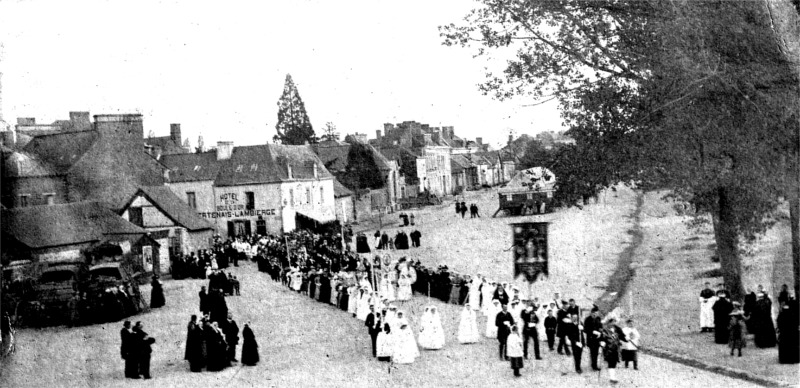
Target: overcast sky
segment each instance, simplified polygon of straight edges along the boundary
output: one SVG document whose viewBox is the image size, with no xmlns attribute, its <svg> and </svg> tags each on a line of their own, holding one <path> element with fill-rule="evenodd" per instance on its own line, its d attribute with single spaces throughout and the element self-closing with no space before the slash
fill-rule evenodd
<svg viewBox="0 0 800 388">
<path fill-rule="evenodd" d="M 321 134 L 324 124 L 332 120 L 343 134 L 361 132 L 373 138 L 384 122 L 413 120 L 434 126 L 453 125 L 458 136 L 473 138 L 479 136 L 496 144 L 507 139 L 509 128 L 518 134 L 562 129 L 557 105 L 550 103 L 536 107 L 523 107 L 533 101 L 522 99 L 499 102 L 481 94 L 476 85 L 483 80 L 486 60 L 472 58 L 473 50 L 442 46 L 437 26 L 460 21 L 474 3 L 468 0 L 338 1 L 254 1 L 250 2 L 146 1 L 0 1 L 0 6 L 0 40 L 6 49 L 0 67 L 3 74 L 3 110 L 6 121 L 14 125 L 17 117 L 36 117 L 41 124 L 67 118 L 69 111 L 89 110 L 92 114 L 138 112 L 144 115 L 145 131 L 167 136 L 170 123 L 181 123 L 184 135 L 195 145 L 201 133 L 207 146 L 219 140 L 232 140 L 237 144 L 260 144 L 273 139 L 277 117 L 277 104 L 287 72 L 293 76 L 317 134 Z M 496 58 L 490 67 L 503 62 Z"/>
</svg>

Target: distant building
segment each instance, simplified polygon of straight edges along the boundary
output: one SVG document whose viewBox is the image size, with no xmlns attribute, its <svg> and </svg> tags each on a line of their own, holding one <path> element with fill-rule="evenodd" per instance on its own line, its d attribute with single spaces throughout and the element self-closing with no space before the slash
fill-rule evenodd
<svg viewBox="0 0 800 388">
<path fill-rule="evenodd" d="M 163 155 L 160 161 L 171 170 L 168 187 L 200 215 L 212 223 L 219 234 L 234 236 L 255 233 L 262 234 L 281 234 L 295 229 L 298 223 L 326 223 L 335 220 L 334 178 L 309 145 L 297 146 L 271 144 L 263 145 L 234 147 L 232 142 L 219 142 L 214 151 L 204 153 Z"/>
<path fill-rule="evenodd" d="M 181 127 L 179 123 L 170 124 L 170 136 L 154 137 L 155 136 L 145 138 L 145 149 L 158 160 L 162 155 L 183 154 L 190 153 L 193 151 L 188 147 L 184 147 L 182 140 Z"/>
<path fill-rule="evenodd" d="M 109 209 L 119 210 L 132 195 L 142 186 L 164 185 L 167 175 L 167 168 L 145 152 L 142 147 L 143 132 L 142 117 L 138 114 L 94 115 L 94 122 L 88 122 L 88 112 L 70 112 L 70 122 L 58 122 L 50 125 L 51 129 L 33 128 L 34 119 L 20 120 L 24 123 L 17 126 L 18 140 L 26 133 L 31 134 L 24 143 L 4 144 L 2 163 L 2 205 L 8 208 L 86 201 L 100 201 L 108 204 Z"/>
</svg>

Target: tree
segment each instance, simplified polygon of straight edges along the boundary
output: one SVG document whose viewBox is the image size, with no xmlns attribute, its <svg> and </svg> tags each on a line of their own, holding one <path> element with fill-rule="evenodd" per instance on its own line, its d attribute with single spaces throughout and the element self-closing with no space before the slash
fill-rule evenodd
<svg viewBox="0 0 800 388">
<path fill-rule="evenodd" d="M 323 133 L 322 139 L 328 141 L 339 141 L 340 134 L 337 129 L 334 123 L 329 121 L 325 124 L 325 128 L 323 129 L 324 135 Z"/>
<path fill-rule="evenodd" d="M 341 183 L 347 187 L 355 190 L 359 192 L 370 189 L 378 189 L 384 187 L 385 183 L 383 174 L 377 166 L 374 157 L 371 146 L 357 142 L 351 142 L 347 157 L 347 162 L 345 171 L 340 178 Z"/>
<path fill-rule="evenodd" d="M 301 145 L 307 143 L 316 143 L 316 137 L 302 100 L 290 74 L 287 74 L 283 92 L 278 102 L 278 121 L 276 125 L 277 134 L 272 138 L 276 142 L 280 141 L 282 144 L 297 145 Z"/>
<path fill-rule="evenodd" d="M 587 192 L 621 181 L 632 182 L 645 189 L 670 189 L 680 198 L 694 203 L 698 210 L 712 216 L 726 286 L 736 298 L 742 293 L 739 239 L 750 239 L 771 225 L 771 217 L 780 199 L 799 186 L 783 183 L 791 180 L 792 162 L 783 162 L 787 155 L 797 155 L 799 142 L 791 140 L 797 123 L 798 77 L 793 75 L 770 30 L 770 13 L 756 2 L 718 2 L 614 0 L 552 1 L 543 2 L 482 0 L 482 6 L 466 16 L 467 25 L 441 27 L 446 45 L 478 45 L 478 55 L 493 55 L 498 52 L 516 52 L 500 78 L 490 72 L 481 90 L 501 100 L 518 96 L 535 97 L 539 102 L 558 98 L 570 137 L 576 138 L 576 148 L 564 151 L 554 163 L 574 164 L 571 187 L 577 189 L 584 185 Z M 564 161 L 565 156 L 579 160 Z"/>
</svg>

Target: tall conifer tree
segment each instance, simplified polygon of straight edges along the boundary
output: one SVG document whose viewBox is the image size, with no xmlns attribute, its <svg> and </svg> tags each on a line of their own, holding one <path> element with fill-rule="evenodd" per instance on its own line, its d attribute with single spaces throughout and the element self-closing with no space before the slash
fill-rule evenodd
<svg viewBox="0 0 800 388">
<path fill-rule="evenodd" d="M 283 92 L 278 102 L 278 121 L 276 125 L 277 134 L 273 138 L 274 141 L 279 141 L 283 144 L 296 145 L 301 145 L 307 142 L 312 143 L 316 142 L 316 137 L 302 100 L 290 74 L 287 74 Z"/>
</svg>

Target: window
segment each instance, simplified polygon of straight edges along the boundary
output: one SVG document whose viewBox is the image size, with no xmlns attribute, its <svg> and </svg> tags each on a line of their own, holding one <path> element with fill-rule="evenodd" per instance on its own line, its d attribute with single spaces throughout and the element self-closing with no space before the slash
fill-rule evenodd
<svg viewBox="0 0 800 388">
<path fill-rule="evenodd" d="M 196 196 L 195 192 L 188 192 L 186 193 L 187 197 L 187 202 L 190 208 L 195 209 L 196 211 L 197 207 L 196 200 Z"/>
<path fill-rule="evenodd" d="M 54 203 L 55 194 L 49 193 L 48 194 L 44 194 L 45 203 L 48 205 L 53 205 Z"/>
<path fill-rule="evenodd" d="M 19 198 L 19 207 L 25 207 L 29 206 L 29 195 L 20 195 Z"/>
<path fill-rule="evenodd" d="M 295 205 L 294 200 L 294 190 L 290 188 L 289 191 L 289 202 L 290 206 L 294 206 Z"/>
<path fill-rule="evenodd" d="M 306 188 L 306 204 L 311 204 L 312 202 L 312 193 L 310 188 Z"/>
<path fill-rule="evenodd" d="M 320 203 L 323 204 L 324 204 L 325 199 L 324 194 L 324 187 L 320 187 Z"/>
<path fill-rule="evenodd" d="M 169 249 L 171 257 L 175 257 L 179 256 L 182 252 L 181 239 L 180 235 L 180 231 L 176 229 L 175 231 L 176 235 L 175 237 L 170 238 L 170 245 Z"/>
<path fill-rule="evenodd" d="M 129 217 L 129 221 L 134 224 L 138 226 L 143 227 L 143 217 L 142 208 L 140 207 L 132 207 L 128 209 Z"/>
<path fill-rule="evenodd" d="M 245 192 L 246 200 L 245 209 L 248 210 L 254 210 L 255 208 L 255 203 L 254 192 Z"/>
</svg>

